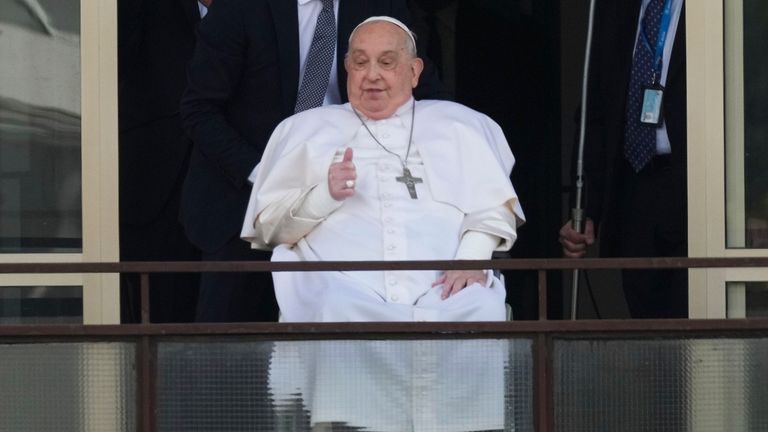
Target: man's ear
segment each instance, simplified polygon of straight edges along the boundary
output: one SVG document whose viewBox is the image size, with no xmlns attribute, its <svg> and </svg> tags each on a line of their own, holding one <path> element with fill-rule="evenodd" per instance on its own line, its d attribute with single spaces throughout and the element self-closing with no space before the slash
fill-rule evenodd
<svg viewBox="0 0 768 432">
<path fill-rule="evenodd" d="M 417 57 L 411 63 L 411 67 L 413 75 L 412 80 L 412 87 L 414 88 L 417 86 L 419 78 L 424 68 L 424 63 L 422 59 Z"/>
</svg>

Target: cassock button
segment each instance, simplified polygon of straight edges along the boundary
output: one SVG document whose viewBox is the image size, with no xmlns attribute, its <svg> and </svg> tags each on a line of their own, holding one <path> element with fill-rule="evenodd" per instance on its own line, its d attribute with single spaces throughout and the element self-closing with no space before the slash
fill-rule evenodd
<svg viewBox="0 0 768 432">
<path fill-rule="evenodd" d="M 389 285 L 393 286 L 397 284 L 397 281 L 394 279 L 390 279 L 388 283 L 389 283 Z"/>
<path fill-rule="evenodd" d="M 388 208 L 392 206 L 392 203 L 388 201 L 385 201 L 383 204 L 383 206 Z"/>
<path fill-rule="evenodd" d="M 392 228 L 387 228 L 386 232 L 389 234 L 392 234 L 396 231 Z"/>
<path fill-rule="evenodd" d="M 396 247 L 397 246 L 391 244 L 387 246 L 387 249 L 390 250 L 390 251 L 395 249 Z"/>
<path fill-rule="evenodd" d="M 396 302 L 400 299 L 399 298 L 397 295 L 393 295 L 391 296 L 390 297 L 391 301 Z"/>
</svg>

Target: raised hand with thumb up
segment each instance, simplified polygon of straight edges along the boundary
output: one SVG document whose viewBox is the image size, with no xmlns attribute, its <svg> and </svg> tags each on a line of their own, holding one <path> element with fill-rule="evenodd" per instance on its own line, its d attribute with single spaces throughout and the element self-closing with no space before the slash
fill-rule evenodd
<svg viewBox="0 0 768 432">
<path fill-rule="evenodd" d="M 342 201 L 354 195 L 355 191 L 356 171 L 353 161 L 353 148 L 347 148 L 344 153 L 342 161 L 333 163 L 330 165 L 328 173 L 328 185 L 330 194 L 332 198 L 338 201 Z"/>
</svg>

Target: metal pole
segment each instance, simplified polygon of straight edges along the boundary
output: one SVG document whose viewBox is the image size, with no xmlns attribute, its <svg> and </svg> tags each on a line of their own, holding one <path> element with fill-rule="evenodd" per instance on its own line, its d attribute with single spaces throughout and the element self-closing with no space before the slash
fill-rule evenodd
<svg viewBox="0 0 768 432">
<path fill-rule="evenodd" d="M 576 194 L 575 205 L 571 212 L 572 225 L 575 231 L 582 233 L 584 226 L 584 212 L 582 206 L 583 174 L 583 157 L 585 142 L 585 135 L 587 111 L 587 99 L 589 67 L 591 52 L 595 0 L 590 0 L 588 26 L 583 73 L 582 84 L 581 112 L 580 119 L 579 142 L 576 169 Z M 579 270 L 574 268 L 572 280 L 571 309 L 571 320 L 577 319 L 577 306 L 579 282 Z"/>
</svg>

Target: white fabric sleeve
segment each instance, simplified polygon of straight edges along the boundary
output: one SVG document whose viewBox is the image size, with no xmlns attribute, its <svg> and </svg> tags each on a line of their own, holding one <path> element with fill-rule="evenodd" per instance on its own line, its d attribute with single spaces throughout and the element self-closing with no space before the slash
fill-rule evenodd
<svg viewBox="0 0 768 432">
<path fill-rule="evenodd" d="M 497 250 L 502 251 L 509 250 L 516 239 L 516 228 L 518 224 L 518 219 L 513 211 L 514 205 L 508 202 L 503 205 L 487 210 L 475 212 L 466 215 L 462 224 L 461 233 L 461 239 L 455 256 L 456 260 L 484 260 L 491 259 L 493 252 Z M 484 270 L 486 278 L 486 287 L 490 287 L 497 279 L 490 270 Z"/>
<path fill-rule="evenodd" d="M 330 194 L 327 182 L 316 185 L 306 195 L 304 200 L 294 205 L 291 212 L 292 216 L 298 218 L 316 220 L 320 221 L 324 219 L 334 211 L 341 206 L 342 202 L 335 200 Z"/>
<path fill-rule="evenodd" d="M 474 233 L 468 241 L 472 242 L 465 246 L 462 245 L 467 234 L 474 232 L 483 233 L 495 237 L 497 240 L 490 252 L 497 251 L 506 251 L 510 249 L 517 238 L 516 229 L 521 221 L 513 211 L 514 205 L 508 202 L 503 205 L 490 209 L 476 212 L 465 215 L 461 228 L 461 242 L 457 252 L 462 250 L 463 246 L 472 251 L 476 246 L 469 247 L 479 241 Z M 456 258 L 459 259 L 489 259 L 491 254 L 487 254 L 486 258 Z M 489 245 L 491 240 L 486 240 L 485 245 Z"/>
<path fill-rule="evenodd" d="M 306 188 L 299 192 L 286 194 L 284 198 L 272 203 L 259 214 L 254 223 L 254 228 L 267 245 L 274 247 L 279 244 L 293 245 L 310 232 L 329 215 L 343 204 L 330 196 L 326 182 Z"/>
<path fill-rule="evenodd" d="M 466 231 L 462 237 L 456 253 L 455 259 L 460 260 L 486 260 L 491 259 L 493 251 L 498 247 L 502 240 L 498 236 L 478 231 Z"/>
<path fill-rule="evenodd" d="M 491 259 L 493 252 L 502 241 L 501 237 L 483 232 L 470 230 L 463 234 L 455 256 L 455 260 L 486 260 Z M 485 286 L 490 287 L 495 280 L 492 270 L 483 270 L 486 279 Z"/>
</svg>

